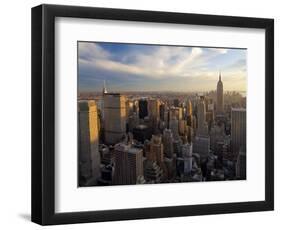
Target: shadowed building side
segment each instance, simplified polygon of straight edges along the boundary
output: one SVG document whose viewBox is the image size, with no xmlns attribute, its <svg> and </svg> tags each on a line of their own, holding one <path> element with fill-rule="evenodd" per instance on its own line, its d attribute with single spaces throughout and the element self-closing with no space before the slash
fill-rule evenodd
<svg viewBox="0 0 281 230">
<path fill-rule="evenodd" d="M 242 108 L 232 108 L 231 113 L 231 134 L 232 150 L 234 154 L 238 155 L 241 149 L 246 149 L 246 109 Z"/>
</svg>

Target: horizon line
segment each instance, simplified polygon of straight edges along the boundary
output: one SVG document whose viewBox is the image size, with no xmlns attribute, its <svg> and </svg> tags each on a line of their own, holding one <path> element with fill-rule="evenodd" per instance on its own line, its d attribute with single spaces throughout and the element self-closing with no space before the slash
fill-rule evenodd
<svg viewBox="0 0 281 230">
<path fill-rule="evenodd" d="M 108 93 L 108 94 L 112 93 L 123 92 L 152 92 L 150 93 L 157 92 L 163 92 L 180 93 L 198 93 L 205 92 L 203 93 L 210 92 L 216 92 L 216 90 L 210 90 L 194 91 L 181 91 L 165 90 L 158 91 L 156 90 L 122 90 L 114 91 L 114 90 Z M 79 91 L 79 93 L 103 93 L 102 90 L 98 90 L 100 91 Z M 224 93 L 231 92 L 247 92 L 247 90 L 224 90 Z"/>
</svg>

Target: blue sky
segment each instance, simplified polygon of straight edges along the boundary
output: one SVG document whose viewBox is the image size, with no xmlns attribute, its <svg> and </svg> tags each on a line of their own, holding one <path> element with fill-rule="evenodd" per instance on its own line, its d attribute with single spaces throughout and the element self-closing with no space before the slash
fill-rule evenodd
<svg viewBox="0 0 281 230">
<path fill-rule="evenodd" d="M 109 91 L 177 91 L 186 92 L 215 90 L 219 72 L 220 70 L 225 90 L 233 90 L 242 91 L 246 90 L 246 62 L 247 50 L 243 49 L 234 49 L 212 48 L 196 47 L 153 45 L 146 45 L 115 43 L 94 42 L 78 42 L 78 75 L 79 91 L 101 91 L 105 80 Z"/>
</svg>

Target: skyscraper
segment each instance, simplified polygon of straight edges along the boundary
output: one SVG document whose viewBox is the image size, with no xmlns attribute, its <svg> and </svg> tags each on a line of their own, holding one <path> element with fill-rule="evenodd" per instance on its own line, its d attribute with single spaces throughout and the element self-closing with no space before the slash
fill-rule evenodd
<svg viewBox="0 0 281 230">
<path fill-rule="evenodd" d="M 231 136 L 232 150 L 234 154 L 238 154 L 241 148 L 246 148 L 246 109 L 244 108 L 232 108 L 231 113 Z"/>
<path fill-rule="evenodd" d="M 182 157 L 182 145 L 183 143 L 181 139 L 179 138 L 175 139 L 173 141 L 173 145 L 174 155 L 175 153 L 177 157 Z"/>
<path fill-rule="evenodd" d="M 79 145 L 79 181 L 80 185 L 96 185 L 97 180 L 100 176 L 100 166 L 99 143 L 98 120 L 97 107 L 95 101 L 80 101 L 78 108 L 78 120 L 79 124 L 78 129 L 79 135 L 78 133 L 79 142 L 78 147 Z"/>
<path fill-rule="evenodd" d="M 214 125 L 213 125 L 210 131 L 210 146 L 212 150 L 215 150 L 216 148 L 217 143 L 219 142 L 223 142 L 225 138 L 225 134 L 224 130 L 225 128 L 223 124 L 222 125 L 218 125 L 216 124 Z"/>
<path fill-rule="evenodd" d="M 200 156 L 205 158 L 206 157 L 208 156 L 210 148 L 210 138 L 208 132 L 208 126 L 206 120 L 206 109 L 205 100 L 204 96 L 201 96 L 197 107 L 197 116 L 198 126 L 196 134 L 196 137 L 194 138 L 193 147 L 193 152 L 196 153 L 200 154 Z"/>
<path fill-rule="evenodd" d="M 196 136 L 193 143 L 193 153 L 197 153 L 203 158 L 208 156 L 210 149 L 210 137 L 208 136 Z"/>
<path fill-rule="evenodd" d="M 158 99 L 151 99 L 149 100 L 148 101 L 148 113 L 151 124 L 152 130 L 154 134 L 157 134 L 159 131 L 160 112 L 160 100 Z"/>
<path fill-rule="evenodd" d="M 187 143 L 182 145 L 182 154 L 184 161 L 184 174 L 186 175 L 190 173 L 192 169 L 192 144 Z"/>
<path fill-rule="evenodd" d="M 183 109 L 180 107 L 171 107 L 169 112 L 170 120 L 173 120 L 171 119 L 176 118 L 177 120 L 181 120 L 183 117 Z"/>
<path fill-rule="evenodd" d="M 159 119 L 160 115 L 160 101 L 157 99 L 152 99 L 148 100 L 148 114 L 150 118 Z"/>
<path fill-rule="evenodd" d="M 148 103 L 146 99 L 140 99 L 139 102 L 139 118 L 142 119 L 144 119 L 147 115 L 148 117 Z"/>
<path fill-rule="evenodd" d="M 134 101 L 128 100 L 127 98 L 126 103 L 126 116 L 127 118 L 134 114 Z"/>
<path fill-rule="evenodd" d="M 186 104 L 186 115 L 188 116 L 192 116 L 193 111 L 192 110 L 192 104 L 190 100 L 188 100 Z"/>
<path fill-rule="evenodd" d="M 179 99 L 175 98 L 177 99 L 174 99 L 173 103 L 175 107 L 179 107 L 180 101 L 179 103 Z"/>
<path fill-rule="evenodd" d="M 105 142 L 108 144 L 115 144 L 120 141 L 125 134 L 126 132 L 126 100 L 124 96 L 117 93 L 108 93 L 104 94 L 104 128 Z"/>
<path fill-rule="evenodd" d="M 179 137 L 179 121 L 175 118 L 177 117 L 173 117 L 170 121 L 169 123 L 169 127 L 171 130 L 173 134 L 173 136 L 175 139 Z"/>
<path fill-rule="evenodd" d="M 134 111 L 127 119 L 128 123 L 128 130 L 129 132 L 133 132 L 133 129 L 139 124 L 139 120 L 137 115 Z"/>
<path fill-rule="evenodd" d="M 162 103 L 161 105 L 160 103 L 159 111 L 160 115 L 160 119 L 161 121 L 165 121 L 165 115 L 166 107 L 164 103 Z"/>
<path fill-rule="evenodd" d="M 236 168 L 236 177 L 239 179 L 246 179 L 246 154 L 245 149 L 241 149 L 239 152 L 237 159 Z"/>
<path fill-rule="evenodd" d="M 179 120 L 179 134 L 182 136 L 184 136 L 186 133 L 187 128 L 186 130 L 187 123 L 186 120 Z"/>
<path fill-rule="evenodd" d="M 166 157 L 171 158 L 173 157 L 173 135 L 171 130 L 169 129 L 165 129 L 163 133 L 163 139 L 164 153 Z"/>
<path fill-rule="evenodd" d="M 161 136 L 152 135 L 152 138 L 150 144 L 150 151 L 148 155 L 147 154 L 147 159 L 152 161 L 156 161 L 159 166 L 161 166 L 163 162 L 164 157 L 163 152 L 163 147 L 162 140 Z"/>
<path fill-rule="evenodd" d="M 131 147 L 130 145 L 126 145 L 126 144 L 121 143 L 116 145 L 114 149 L 115 157 L 114 181 L 114 184 L 124 185 L 127 184 L 137 184 L 137 181 L 140 180 L 140 177 L 143 177 L 143 150 L 138 148 Z"/>
<path fill-rule="evenodd" d="M 208 135 L 208 127 L 206 121 L 206 111 L 205 100 L 204 96 L 200 96 L 200 99 L 198 104 L 198 108 L 197 115 L 198 123 L 197 136 L 204 136 Z"/>
<path fill-rule="evenodd" d="M 221 80 L 221 73 L 219 73 L 219 80 L 217 84 L 217 105 L 216 112 L 217 110 L 217 115 L 222 115 L 224 112 L 224 106 L 223 89 L 223 84 Z"/>
</svg>

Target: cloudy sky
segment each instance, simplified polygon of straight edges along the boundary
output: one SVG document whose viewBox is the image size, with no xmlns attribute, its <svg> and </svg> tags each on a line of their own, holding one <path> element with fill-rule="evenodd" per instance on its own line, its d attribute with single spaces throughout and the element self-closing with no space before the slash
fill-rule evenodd
<svg viewBox="0 0 281 230">
<path fill-rule="evenodd" d="M 234 90 L 239 91 L 246 91 L 246 61 L 247 51 L 244 49 L 230 49 L 195 47 L 190 47 L 128 44 L 116 43 L 86 42 L 78 42 L 78 75 L 79 91 L 101 91 L 105 79 L 108 91 L 183 91 L 187 92 L 198 91 L 206 91 L 215 90 L 219 72 L 220 70 L 225 90 L 230 91 Z"/>
</svg>

